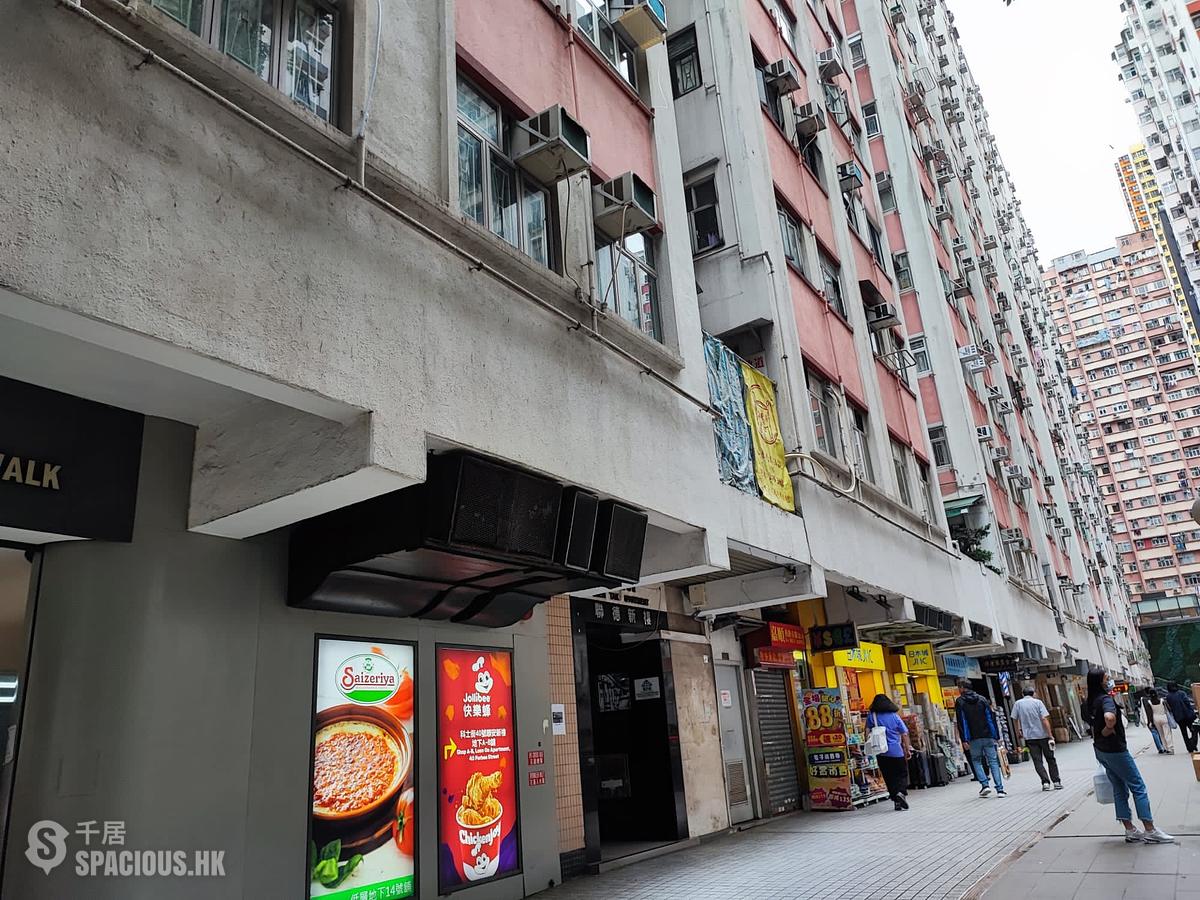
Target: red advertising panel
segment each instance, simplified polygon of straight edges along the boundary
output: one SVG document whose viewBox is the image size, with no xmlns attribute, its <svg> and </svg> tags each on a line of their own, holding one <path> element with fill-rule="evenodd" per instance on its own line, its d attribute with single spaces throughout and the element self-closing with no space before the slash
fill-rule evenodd
<svg viewBox="0 0 1200 900">
<path fill-rule="evenodd" d="M 412 645 L 370 641 L 321 638 L 317 644 L 310 841 L 308 859 L 308 897 L 326 900 L 390 900 L 414 896 L 415 886 L 414 747 L 414 655 Z"/>
<path fill-rule="evenodd" d="M 439 737 L 439 882 L 442 893 L 520 872 L 512 664 L 512 651 L 475 648 L 438 647 L 436 652 Z"/>
</svg>

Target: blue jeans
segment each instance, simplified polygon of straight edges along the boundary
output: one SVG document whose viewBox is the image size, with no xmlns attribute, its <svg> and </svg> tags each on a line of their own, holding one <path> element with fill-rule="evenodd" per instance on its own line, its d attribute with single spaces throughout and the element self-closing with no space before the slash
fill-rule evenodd
<svg viewBox="0 0 1200 900">
<path fill-rule="evenodd" d="M 1144 822 L 1153 821 L 1148 791 L 1134 760 L 1128 751 L 1114 752 L 1107 752 L 1096 749 L 1094 754 L 1105 770 L 1113 788 L 1116 817 L 1119 822 L 1131 821 L 1131 814 L 1128 796 L 1132 792 L 1138 818 Z"/>
<path fill-rule="evenodd" d="M 997 791 L 1004 790 L 996 739 L 990 738 L 975 738 L 970 741 L 970 759 L 976 778 L 984 787 L 988 786 L 988 776 L 984 766 L 984 756 L 990 771 Z"/>
<path fill-rule="evenodd" d="M 1160 753 L 1164 752 L 1164 748 L 1162 740 L 1154 724 L 1151 722 L 1148 727 L 1149 727 L 1158 752 Z"/>
</svg>

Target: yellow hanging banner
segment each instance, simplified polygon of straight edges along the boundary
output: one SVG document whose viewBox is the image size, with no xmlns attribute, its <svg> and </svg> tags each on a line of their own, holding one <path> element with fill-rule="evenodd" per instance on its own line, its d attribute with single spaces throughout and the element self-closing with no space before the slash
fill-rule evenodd
<svg viewBox="0 0 1200 900">
<path fill-rule="evenodd" d="M 786 468 L 785 452 L 779 425 L 774 386 L 769 379 L 742 361 L 741 370 L 745 387 L 745 404 L 751 432 L 754 456 L 754 472 L 760 491 L 768 501 L 790 512 L 796 510 L 792 484 Z"/>
</svg>

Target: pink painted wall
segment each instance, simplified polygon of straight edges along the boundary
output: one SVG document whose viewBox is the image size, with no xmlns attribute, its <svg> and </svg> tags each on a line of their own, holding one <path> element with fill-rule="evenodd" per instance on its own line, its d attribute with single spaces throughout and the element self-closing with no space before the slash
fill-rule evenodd
<svg viewBox="0 0 1200 900">
<path fill-rule="evenodd" d="M 570 25 L 537 0 L 462 0 L 455 4 L 455 23 L 459 57 L 473 73 L 522 113 L 530 115 L 554 104 L 561 104 L 590 131 L 593 167 L 601 178 L 609 179 L 632 169 L 653 188 L 656 182 L 652 134 L 652 114 L 581 35 L 575 34 L 574 50 L 569 43 L 572 33 Z M 572 54 L 576 75 L 572 75 Z"/>
<path fill-rule="evenodd" d="M 1001 490 L 993 477 L 988 475 L 988 490 L 1000 529 L 1012 527 L 1012 520 L 1009 510 L 1007 495 Z"/>
<path fill-rule="evenodd" d="M 844 25 L 848 34 L 852 34 L 860 30 L 859 18 L 856 6 L 855 0 L 843 0 L 841 7 L 842 16 Z"/>
<path fill-rule="evenodd" d="M 920 378 L 918 383 L 922 406 L 924 410 L 926 421 L 934 426 L 943 423 L 943 414 L 940 404 L 940 400 L 937 393 L 935 376 L 926 376 Z"/>
<path fill-rule="evenodd" d="M 752 43 L 768 63 L 782 58 L 790 60 L 801 74 L 802 93 L 805 89 L 804 71 L 796 54 L 791 50 L 783 39 L 770 15 L 760 2 L 748 2 L 743 7 L 747 12 L 747 21 Z M 794 97 L 797 103 L 807 102 L 798 95 Z"/>
<path fill-rule="evenodd" d="M 797 323 L 802 352 L 806 361 L 811 361 L 829 379 L 844 386 L 846 393 L 863 407 L 867 407 L 861 376 L 858 369 L 852 331 L 840 317 L 836 315 L 803 278 L 788 268 L 790 292 Z"/>
<path fill-rule="evenodd" d="M 910 290 L 901 294 L 901 305 L 907 332 L 918 335 L 924 331 L 924 327 L 917 292 Z"/>
</svg>

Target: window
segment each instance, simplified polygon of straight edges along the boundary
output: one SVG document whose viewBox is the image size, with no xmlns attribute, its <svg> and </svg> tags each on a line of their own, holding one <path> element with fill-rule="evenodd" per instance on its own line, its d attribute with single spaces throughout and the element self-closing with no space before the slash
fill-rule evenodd
<svg viewBox="0 0 1200 900">
<path fill-rule="evenodd" d="M 900 252 L 893 255 L 893 265 L 899 290 L 902 292 L 913 290 L 912 275 L 909 260 L 909 254 L 906 252 Z"/>
<path fill-rule="evenodd" d="M 756 54 L 755 58 L 756 76 L 760 101 L 776 124 L 782 128 L 784 124 L 782 97 L 774 83 L 767 80 L 765 73 L 766 63 L 760 60 Z"/>
<path fill-rule="evenodd" d="M 662 341 L 658 310 L 657 283 L 653 238 L 645 234 L 629 235 L 620 246 L 606 237 L 597 236 L 597 281 L 602 303 L 614 307 L 622 318 L 651 338 Z"/>
<path fill-rule="evenodd" d="M 816 135 L 803 143 L 801 150 L 802 159 L 806 167 L 821 186 L 825 187 L 825 180 L 823 154 L 819 148 Z"/>
<path fill-rule="evenodd" d="M 871 102 L 863 105 L 862 110 L 863 118 L 867 136 L 872 137 L 880 134 L 881 129 L 877 109 L 876 103 Z"/>
<path fill-rule="evenodd" d="M 668 54 L 673 95 L 678 98 L 701 86 L 702 82 L 695 30 L 693 26 L 668 40 Z"/>
<path fill-rule="evenodd" d="M 577 27 L 601 53 L 624 80 L 636 89 L 637 85 L 635 51 L 632 45 L 627 43 L 614 29 L 609 20 L 607 0 L 575 0 L 575 19 Z"/>
<path fill-rule="evenodd" d="M 952 466 L 952 458 L 944 426 L 936 426 L 929 429 L 929 440 L 935 463 L 939 468 Z"/>
<path fill-rule="evenodd" d="M 806 273 L 804 226 L 797 221 L 791 214 L 782 208 L 778 208 L 778 217 L 785 258 L 802 273 Z"/>
<path fill-rule="evenodd" d="M 861 35 L 857 35 L 850 38 L 848 42 L 848 47 L 852 64 L 855 69 L 867 64 L 864 43 Z"/>
<path fill-rule="evenodd" d="M 837 263 L 822 250 L 819 253 L 822 281 L 822 285 L 826 301 L 844 319 L 846 315 L 846 309 L 843 295 L 840 273 L 840 268 Z"/>
<path fill-rule="evenodd" d="M 525 176 L 507 157 L 506 149 L 511 131 L 499 107 L 460 77 L 457 85 L 459 192 L 460 207 L 464 216 L 472 219 L 547 268 L 551 263 L 548 191 Z"/>
<path fill-rule="evenodd" d="M 875 482 L 875 475 L 871 456 L 866 414 L 851 404 L 851 430 L 850 434 L 853 456 L 861 477 L 870 482 Z"/>
<path fill-rule="evenodd" d="M 893 186 L 890 184 L 879 188 L 880 207 L 884 213 L 894 211 L 897 207 Z"/>
<path fill-rule="evenodd" d="M 323 120 L 332 123 L 337 112 L 335 101 L 338 85 L 338 44 L 341 39 L 338 3 L 321 0 L 215 0 L 211 5 L 199 0 L 151 0 L 153 5 L 226 55 L 243 65 Z"/>
<path fill-rule="evenodd" d="M 818 449 L 829 456 L 838 458 L 842 457 L 841 442 L 840 421 L 838 413 L 839 402 L 834 387 L 828 381 L 814 373 L 808 372 L 807 379 L 811 410 Z"/>
<path fill-rule="evenodd" d="M 924 374 L 928 373 L 932 370 L 926 346 L 926 337 L 922 336 L 913 337 L 909 339 L 909 349 L 914 359 L 916 368 L 919 374 Z"/>
<path fill-rule="evenodd" d="M 685 196 L 691 231 L 693 254 L 699 254 L 723 245 L 721 232 L 718 200 L 714 176 L 710 175 L 685 186 Z"/>
<path fill-rule="evenodd" d="M 880 269 L 887 271 L 884 262 L 884 252 L 881 233 L 878 227 L 870 218 L 866 218 L 869 240 L 874 258 Z"/>
<path fill-rule="evenodd" d="M 895 441 L 890 441 L 892 458 L 896 477 L 899 496 L 904 505 L 911 507 L 913 505 L 907 454 L 907 448 Z"/>
<path fill-rule="evenodd" d="M 924 512 L 926 520 L 931 522 L 935 520 L 934 510 L 936 509 L 936 497 L 929 467 L 926 463 L 916 460 L 918 473 L 921 485 L 922 499 L 925 506 Z"/>
</svg>

